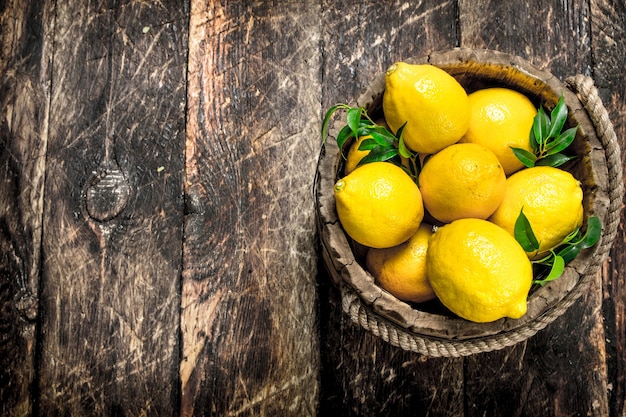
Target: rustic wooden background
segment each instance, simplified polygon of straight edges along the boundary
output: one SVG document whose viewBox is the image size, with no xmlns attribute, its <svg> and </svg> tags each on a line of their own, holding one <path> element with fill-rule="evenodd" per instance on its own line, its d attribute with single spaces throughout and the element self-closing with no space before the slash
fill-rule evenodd
<svg viewBox="0 0 626 417">
<path fill-rule="evenodd" d="M 593 77 L 623 146 L 626 135 L 626 5 L 621 0 L 489 0 L 225 2 L 124 0 L 0 0 L 0 416 L 51 415 L 137 416 L 159 415 L 427 416 L 623 416 L 625 407 L 626 335 L 624 268 L 626 243 L 621 225 L 611 254 L 590 290 L 566 314 L 528 341 L 504 350 L 465 358 L 428 358 L 392 347 L 357 328 L 342 312 L 339 297 L 318 258 L 312 187 L 321 141 L 319 131 L 323 112 L 334 103 L 354 100 L 374 76 L 399 59 L 457 46 L 495 49 L 521 56 L 562 78 L 579 73 Z"/>
</svg>

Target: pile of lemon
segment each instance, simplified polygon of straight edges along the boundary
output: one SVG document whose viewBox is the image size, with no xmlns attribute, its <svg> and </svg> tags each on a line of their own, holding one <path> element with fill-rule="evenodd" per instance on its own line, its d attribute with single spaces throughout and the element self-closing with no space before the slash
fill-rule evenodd
<svg viewBox="0 0 626 417">
<path fill-rule="evenodd" d="M 583 223 L 583 192 L 579 183 L 568 171 L 548 166 L 526 167 L 514 154 L 512 148 L 520 148 L 532 152 L 529 137 L 537 110 L 529 98 L 519 92 L 505 88 L 487 88 L 468 93 L 455 78 L 436 66 L 399 62 L 388 68 L 383 102 L 384 125 L 394 132 L 402 130 L 403 145 L 420 158 L 421 169 L 414 179 L 407 170 L 388 162 L 357 163 L 369 153 L 358 148 L 363 136 L 355 141 L 347 153 L 344 174 L 335 184 L 334 191 L 338 217 L 346 233 L 366 250 L 365 265 L 380 286 L 401 300 L 418 303 L 437 298 L 451 311 L 460 317 L 476 322 L 491 322 L 504 317 L 519 318 L 527 312 L 527 300 L 533 279 L 532 261 L 557 245 Z M 514 237 L 515 223 L 522 209 L 541 247 L 536 252 L 526 252 Z"/>
</svg>

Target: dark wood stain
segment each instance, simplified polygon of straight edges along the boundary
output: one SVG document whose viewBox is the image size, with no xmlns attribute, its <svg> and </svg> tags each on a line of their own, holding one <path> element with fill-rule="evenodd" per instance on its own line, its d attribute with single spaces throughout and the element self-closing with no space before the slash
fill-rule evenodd
<svg viewBox="0 0 626 417">
<path fill-rule="evenodd" d="M 495 49 L 521 56 L 561 78 L 581 73 L 593 77 L 624 149 L 626 97 L 623 67 L 626 36 L 625 5 L 616 0 L 519 2 L 456 0 L 365 2 L 351 1 L 237 2 L 88 0 L 79 2 L 7 0 L 0 5 L 0 415 L 176 415 L 509 416 L 581 415 L 623 417 L 626 391 L 626 327 L 624 270 L 624 229 L 620 227 L 609 259 L 589 290 L 568 312 L 528 341 L 503 350 L 461 358 L 426 358 L 394 347 L 355 326 L 343 311 L 340 296 L 319 260 L 312 189 L 320 142 L 321 115 L 329 106 L 356 98 L 372 79 L 397 60 L 457 46 Z"/>
</svg>

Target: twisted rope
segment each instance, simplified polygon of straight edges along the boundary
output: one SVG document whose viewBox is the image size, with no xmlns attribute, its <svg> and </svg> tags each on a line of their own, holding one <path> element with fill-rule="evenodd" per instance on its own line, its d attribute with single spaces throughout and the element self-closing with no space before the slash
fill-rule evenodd
<svg viewBox="0 0 626 417">
<path fill-rule="evenodd" d="M 608 173 L 608 191 L 610 200 L 604 229 L 595 255 L 576 285 L 558 304 L 538 318 L 518 328 L 505 333 L 465 341 L 446 340 L 423 336 L 409 332 L 375 313 L 364 304 L 357 293 L 346 285 L 340 285 L 343 309 L 349 316 L 353 322 L 389 343 L 405 350 L 417 352 L 432 357 L 458 357 L 496 350 L 514 345 L 531 337 L 559 317 L 585 292 L 608 253 L 618 228 L 623 196 L 623 185 L 621 155 L 617 138 L 607 112 L 600 99 L 592 79 L 581 74 L 567 79 L 566 83 L 578 96 L 593 123 L 598 137 L 604 149 Z"/>
<path fill-rule="evenodd" d="M 579 97 L 595 127 L 597 135 L 605 151 L 605 156 L 607 163 L 610 201 L 607 216 L 607 221 L 599 251 L 603 255 L 607 254 L 617 231 L 619 223 L 624 189 L 621 155 L 619 144 L 607 111 L 603 105 L 593 81 L 590 77 L 579 74 L 566 79 L 566 83 Z"/>
</svg>

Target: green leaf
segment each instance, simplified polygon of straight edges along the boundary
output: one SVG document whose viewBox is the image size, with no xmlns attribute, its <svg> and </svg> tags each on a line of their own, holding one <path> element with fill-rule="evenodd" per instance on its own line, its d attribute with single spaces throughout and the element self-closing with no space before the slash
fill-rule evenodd
<svg viewBox="0 0 626 417">
<path fill-rule="evenodd" d="M 408 122 L 405 122 L 398 130 L 395 135 L 397 138 L 401 138 L 404 130 Z"/>
<path fill-rule="evenodd" d="M 400 155 L 405 158 L 412 160 L 412 155 L 410 151 L 409 151 L 404 142 L 403 138 L 400 138 L 398 144 L 398 150 Z"/>
<path fill-rule="evenodd" d="M 537 154 L 539 151 L 539 146 L 536 140 L 535 139 L 533 130 L 531 129 L 530 133 L 529 134 L 529 141 L 532 152 L 532 153 Z"/>
<path fill-rule="evenodd" d="M 362 158 L 358 165 L 362 165 L 366 163 L 377 162 L 383 162 L 388 161 L 398 155 L 398 151 L 395 147 L 393 148 L 387 148 L 378 146 L 370 150 L 369 154 Z"/>
<path fill-rule="evenodd" d="M 563 95 L 562 94 L 553 110 L 552 110 L 550 118 L 550 128 L 548 133 L 547 138 L 555 137 L 559 135 L 565 123 L 567 118 L 568 112 L 567 106 L 565 104 Z"/>
<path fill-rule="evenodd" d="M 326 138 L 329 125 L 331 119 L 333 114 L 340 108 L 344 107 L 346 105 L 342 104 L 337 104 L 329 108 L 324 117 L 322 127 L 322 132 L 321 132 L 323 143 L 325 143 Z"/>
<path fill-rule="evenodd" d="M 562 244 L 555 253 L 560 256 L 561 256 L 566 264 L 572 261 L 578 255 L 581 250 L 594 246 L 600 239 L 602 230 L 602 226 L 600 221 L 597 216 L 592 216 L 588 219 L 587 226 L 587 230 L 584 236 L 580 237 L 580 230 L 577 228 L 564 239 Z"/>
<path fill-rule="evenodd" d="M 351 129 L 348 125 L 345 125 L 339 132 L 336 139 L 338 147 L 342 150 L 342 154 L 343 152 L 343 148 L 345 143 L 349 138 L 354 137 L 353 131 Z"/>
<path fill-rule="evenodd" d="M 371 150 L 382 145 L 372 138 L 366 138 L 361 141 L 359 145 L 358 150 L 363 151 Z"/>
<path fill-rule="evenodd" d="M 378 143 L 382 146 L 394 147 L 394 143 L 396 139 L 390 132 L 382 133 L 375 131 L 372 131 L 368 132 L 369 137 L 370 136 Z"/>
<path fill-rule="evenodd" d="M 360 108 L 350 108 L 347 112 L 347 124 L 352 131 L 355 137 L 357 137 L 359 132 L 359 127 L 361 119 L 362 109 Z"/>
<path fill-rule="evenodd" d="M 568 129 L 560 134 L 552 141 L 546 145 L 545 150 L 545 155 L 552 155 L 560 152 L 565 149 L 574 141 L 578 127 L 578 126 Z"/>
<path fill-rule="evenodd" d="M 395 135 L 386 128 L 386 127 L 378 125 L 373 125 L 368 131 L 369 133 L 374 132 L 378 133 L 378 134 L 386 136 L 393 139 L 396 139 Z"/>
<path fill-rule="evenodd" d="M 531 140 L 531 148 L 536 149 L 543 144 L 544 140 L 547 136 L 550 125 L 550 120 L 543 107 L 540 107 L 537 113 L 534 118 L 533 123 L 532 130 L 535 142 L 534 143 L 534 147 Z"/>
<path fill-rule="evenodd" d="M 565 264 L 563 258 L 560 256 L 556 255 L 554 258 L 553 263 L 551 270 L 549 274 L 546 278 L 545 281 L 551 281 L 561 276 L 564 270 Z"/>
<path fill-rule="evenodd" d="M 561 244 L 577 244 L 580 239 L 580 228 L 577 227 L 571 232 L 562 240 Z"/>
<path fill-rule="evenodd" d="M 512 150 L 515 156 L 527 167 L 533 167 L 535 164 L 536 159 L 537 161 L 537 156 L 534 154 L 526 150 L 521 148 L 511 147 Z"/>
<path fill-rule="evenodd" d="M 578 245 L 581 249 L 585 249 L 594 246 L 599 240 L 601 236 L 602 230 L 602 226 L 600 221 L 597 216 L 592 216 L 588 218 L 587 230 L 582 240 Z"/>
<path fill-rule="evenodd" d="M 359 129 L 374 129 L 377 127 L 381 127 L 371 121 L 367 116 L 364 109 L 362 107 L 361 110 L 361 117 L 359 121 Z"/>
<path fill-rule="evenodd" d="M 562 248 L 560 249 L 555 253 L 558 255 L 564 260 L 565 264 L 567 264 L 573 260 L 579 254 L 580 250 L 580 248 L 576 245 L 566 245 Z"/>
<path fill-rule="evenodd" d="M 565 265 L 564 259 L 559 255 L 555 255 L 553 259 L 551 268 L 549 273 L 547 277 L 542 280 L 537 280 L 533 282 L 544 287 L 545 284 L 558 278 L 562 275 L 564 271 Z"/>
<path fill-rule="evenodd" d="M 533 231 L 529 221 L 523 212 L 523 207 L 516 220 L 514 227 L 514 237 L 526 252 L 533 252 L 539 249 L 539 244 Z"/>
<path fill-rule="evenodd" d="M 548 156 L 538 159 L 535 164 L 537 166 L 545 166 L 558 167 L 569 161 L 574 159 L 577 157 L 576 155 L 570 156 L 560 153 Z"/>
</svg>

